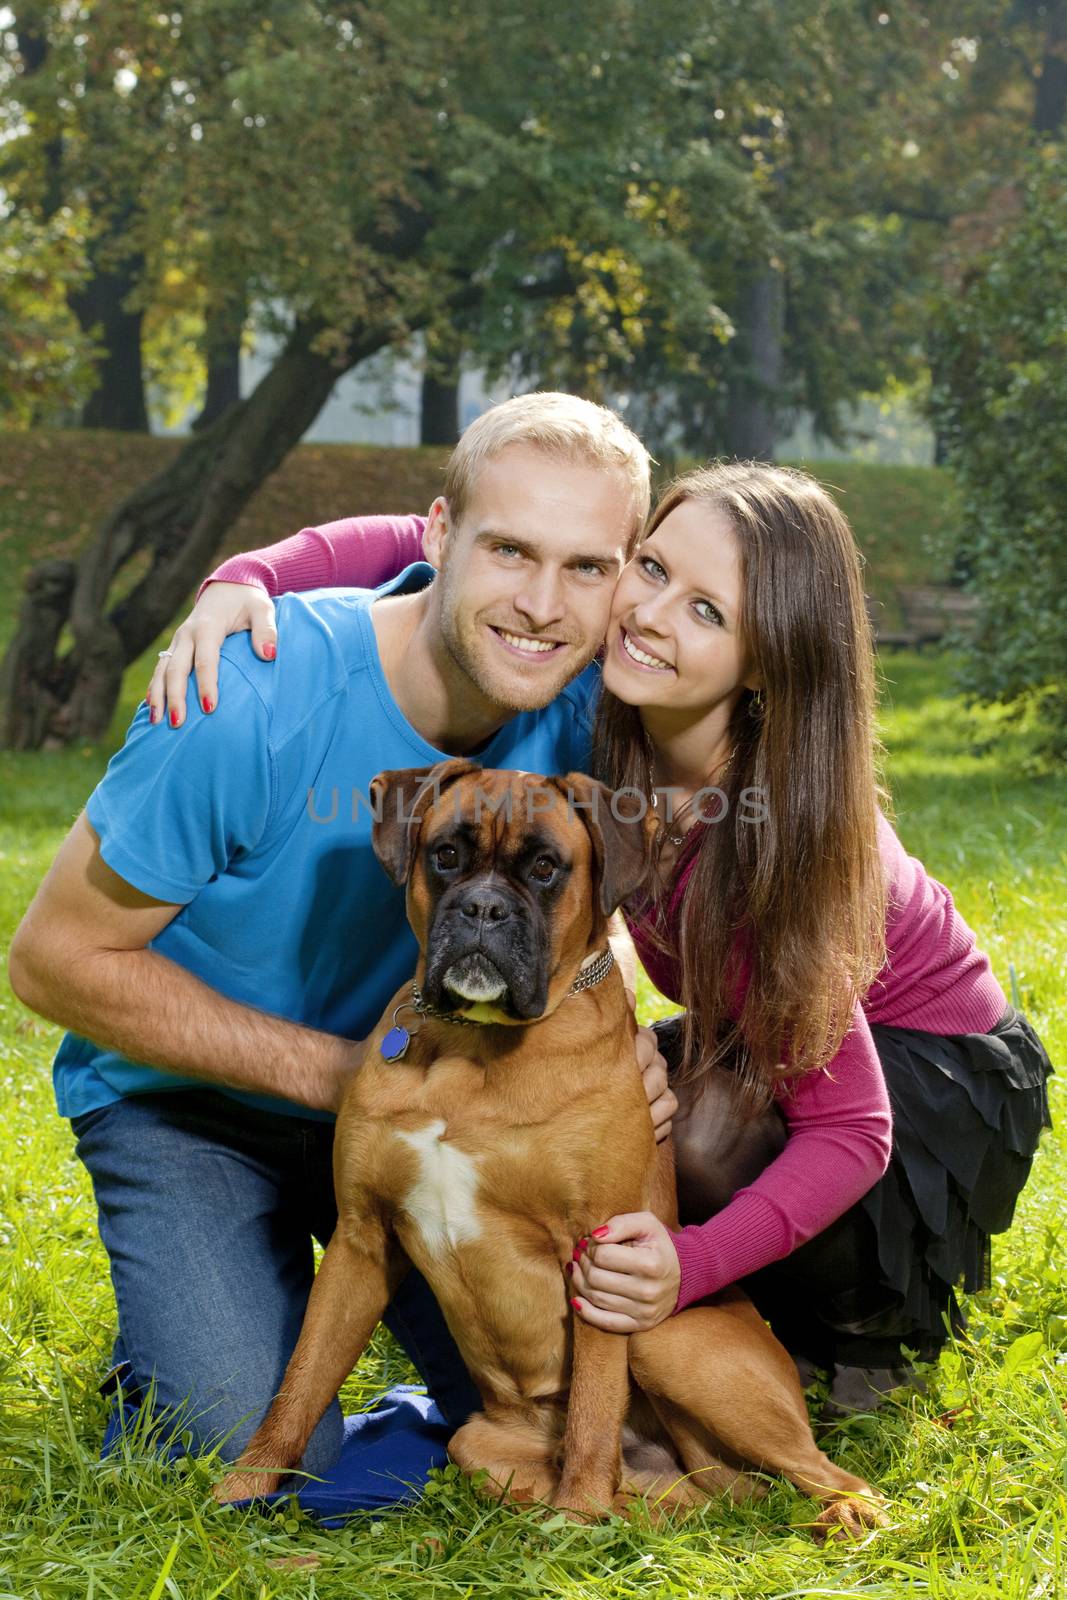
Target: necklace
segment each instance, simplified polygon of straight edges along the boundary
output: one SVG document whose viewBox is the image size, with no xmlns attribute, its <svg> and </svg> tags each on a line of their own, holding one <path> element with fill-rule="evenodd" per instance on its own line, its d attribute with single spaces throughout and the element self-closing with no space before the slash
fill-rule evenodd
<svg viewBox="0 0 1067 1600">
<path fill-rule="evenodd" d="M 663 839 L 677 848 L 684 844 L 687 831 L 675 832 L 667 831 L 668 824 L 663 822 Z M 672 822 L 676 824 L 691 809 L 697 794 L 707 785 L 701 785 L 701 789 L 696 790 L 673 815 Z M 654 781 L 653 765 L 650 758 L 648 765 L 648 782 L 653 810 L 658 813 L 658 796 Z M 735 750 L 731 750 L 730 754 L 717 776 L 720 785 L 730 771 L 735 755 Z"/>
</svg>

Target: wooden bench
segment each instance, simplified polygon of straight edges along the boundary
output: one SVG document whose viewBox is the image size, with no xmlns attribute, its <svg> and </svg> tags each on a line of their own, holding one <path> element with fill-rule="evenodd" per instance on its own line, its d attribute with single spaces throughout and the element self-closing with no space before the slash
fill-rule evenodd
<svg viewBox="0 0 1067 1600">
<path fill-rule="evenodd" d="M 918 649 L 941 642 L 949 632 L 969 633 L 976 625 L 980 602 L 977 596 L 948 585 L 928 585 L 913 587 L 902 587 L 897 590 L 900 618 L 900 627 L 885 626 L 883 604 L 868 597 L 867 608 L 878 648 L 907 648 Z"/>
</svg>

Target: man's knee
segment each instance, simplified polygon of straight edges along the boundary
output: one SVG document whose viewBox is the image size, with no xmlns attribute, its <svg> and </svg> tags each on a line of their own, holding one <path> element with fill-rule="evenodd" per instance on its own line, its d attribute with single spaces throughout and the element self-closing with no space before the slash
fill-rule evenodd
<svg viewBox="0 0 1067 1600">
<path fill-rule="evenodd" d="M 141 1380 L 138 1386 L 142 1404 L 152 1412 L 152 1430 L 160 1444 L 170 1446 L 179 1441 L 193 1456 L 216 1452 L 226 1462 L 236 1461 L 265 1417 L 281 1380 L 272 1363 L 251 1361 L 229 1380 L 218 1373 L 206 1373 L 185 1379 L 156 1373 L 148 1383 Z M 339 1404 L 333 1401 L 312 1435 L 301 1468 L 316 1476 L 325 1475 L 336 1464 L 343 1440 L 343 1421 Z"/>
</svg>

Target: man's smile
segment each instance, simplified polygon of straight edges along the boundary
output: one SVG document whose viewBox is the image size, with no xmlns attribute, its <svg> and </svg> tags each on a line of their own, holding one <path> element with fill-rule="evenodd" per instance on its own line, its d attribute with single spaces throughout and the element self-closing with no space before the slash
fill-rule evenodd
<svg viewBox="0 0 1067 1600">
<path fill-rule="evenodd" d="M 519 633 L 494 625 L 489 625 L 491 631 L 510 654 L 528 661 L 548 659 L 567 647 L 564 641 L 541 638 L 532 635 Z"/>
</svg>

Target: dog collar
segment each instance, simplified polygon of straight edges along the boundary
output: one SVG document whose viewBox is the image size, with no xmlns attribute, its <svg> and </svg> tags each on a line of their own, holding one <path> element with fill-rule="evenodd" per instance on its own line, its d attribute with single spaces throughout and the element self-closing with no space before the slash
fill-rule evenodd
<svg viewBox="0 0 1067 1600">
<path fill-rule="evenodd" d="M 391 1027 L 381 1042 L 380 1051 L 382 1058 L 389 1063 L 402 1059 L 406 1052 L 412 1036 L 410 1031 L 399 1024 L 398 1017 L 403 1010 L 412 1009 L 421 1017 L 427 1016 L 458 1025 L 478 1027 L 494 1025 L 491 1021 L 460 1015 L 455 1012 L 431 1005 L 423 996 L 417 982 L 412 979 L 412 1000 L 395 1008 Z M 616 963 L 610 945 L 602 952 L 586 959 L 564 998 L 568 998 L 596 985 L 606 977 Z"/>
</svg>

